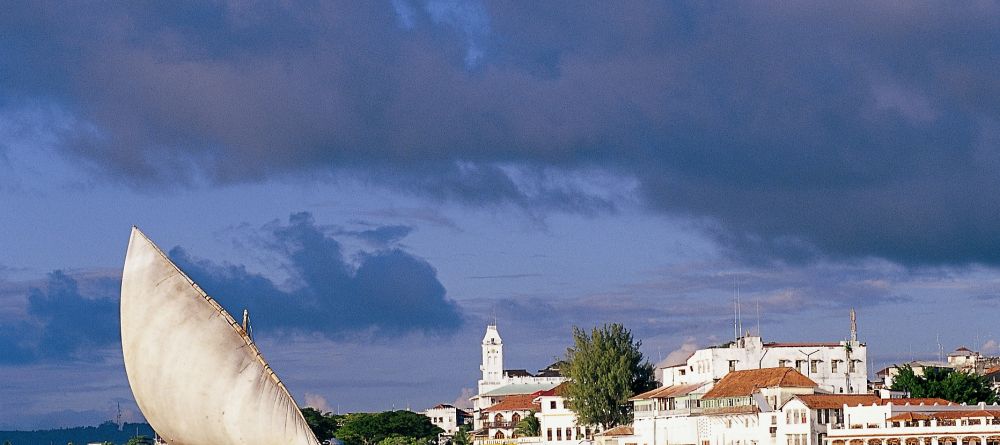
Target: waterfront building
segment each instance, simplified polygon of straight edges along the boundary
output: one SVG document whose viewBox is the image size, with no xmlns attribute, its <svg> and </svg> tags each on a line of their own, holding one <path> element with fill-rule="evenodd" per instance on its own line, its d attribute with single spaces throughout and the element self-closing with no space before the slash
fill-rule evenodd
<svg viewBox="0 0 1000 445">
<path fill-rule="evenodd" d="M 858 341 L 856 315 L 852 309 L 850 339 L 837 342 L 764 342 L 760 336 L 747 334 L 723 345 L 697 350 L 682 359 L 661 364 L 655 372 L 663 387 L 718 381 L 732 371 L 782 367 L 793 368 L 816 383 L 821 392 L 851 394 L 866 393 L 868 389 L 867 370 L 867 344 Z"/>
<path fill-rule="evenodd" d="M 830 425 L 823 445 L 1000 445 L 1000 405 L 987 405 L 983 404 L 968 406 L 949 403 L 941 400 L 889 399 L 876 404 L 845 407 L 845 418 L 842 424 Z"/>
</svg>

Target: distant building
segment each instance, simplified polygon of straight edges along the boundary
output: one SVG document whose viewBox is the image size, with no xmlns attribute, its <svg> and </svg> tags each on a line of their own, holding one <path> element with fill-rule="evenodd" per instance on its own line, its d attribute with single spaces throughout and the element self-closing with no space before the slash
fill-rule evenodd
<svg viewBox="0 0 1000 445">
<path fill-rule="evenodd" d="M 432 423 L 442 429 L 446 435 L 452 435 L 457 431 L 459 427 L 472 422 L 472 415 L 469 413 L 450 404 L 440 404 L 424 411 L 423 414 L 430 419 Z"/>
<path fill-rule="evenodd" d="M 947 355 L 947 361 L 916 360 L 901 364 L 894 364 L 877 372 L 876 377 L 882 380 L 884 388 L 891 389 L 895 378 L 904 366 L 910 366 L 915 376 L 925 376 L 927 369 L 941 369 L 968 372 L 986 376 L 994 385 L 994 389 L 1000 388 L 1000 356 L 987 356 L 962 346 Z"/>
<path fill-rule="evenodd" d="M 916 376 L 924 376 L 928 369 L 945 369 L 950 370 L 954 369 L 952 365 L 947 362 L 920 360 L 916 360 L 900 365 L 895 364 L 878 371 L 875 376 L 882 380 L 885 389 L 891 389 L 895 379 L 905 366 L 909 366 Z"/>
<path fill-rule="evenodd" d="M 473 403 L 474 429 L 475 436 L 481 438 L 492 437 L 499 431 L 507 438 L 512 432 L 512 428 L 491 428 L 487 426 L 496 424 L 496 410 L 488 412 L 486 410 L 516 396 L 520 407 L 525 398 L 532 399 L 531 395 L 543 391 L 550 390 L 566 380 L 558 373 L 561 363 L 557 362 L 541 370 L 535 376 L 524 369 L 504 369 L 503 343 L 495 323 L 491 323 L 487 327 L 482 343 L 482 362 L 480 368 L 483 376 L 478 383 L 478 394 L 471 398 Z M 512 413 L 502 414 L 508 422 Z"/>
</svg>

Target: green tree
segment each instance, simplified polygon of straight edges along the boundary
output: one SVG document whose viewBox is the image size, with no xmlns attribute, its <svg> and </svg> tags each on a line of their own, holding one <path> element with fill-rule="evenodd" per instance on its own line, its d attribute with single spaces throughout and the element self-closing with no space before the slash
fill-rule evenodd
<svg viewBox="0 0 1000 445">
<path fill-rule="evenodd" d="M 131 437 L 125 445 L 153 445 L 153 440 L 147 436 L 141 435 Z"/>
<path fill-rule="evenodd" d="M 468 424 L 465 424 L 460 426 L 454 435 L 452 439 L 452 445 L 470 445 L 472 442 L 472 440 L 468 433 L 471 429 L 472 426 Z"/>
<path fill-rule="evenodd" d="M 427 441 L 429 440 L 405 436 L 393 435 L 381 440 L 377 445 L 426 445 L 430 442 Z"/>
<path fill-rule="evenodd" d="M 535 416 L 535 412 L 531 411 L 528 415 L 518 422 L 515 428 L 515 434 L 522 437 L 536 437 L 540 436 L 541 428 L 539 419 Z"/>
<path fill-rule="evenodd" d="M 604 429 L 632 422 L 632 408 L 628 400 L 631 396 L 655 388 L 652 365 L 644 359 L 639 349 L 642 341 L 634 340 L 630 331 L 620 324 L 615 323 L 592 329 L 590 334 L 578 327 L 573 328 L 574 346 L 566 351 L 566 365 L 561 372 L 568 378 L 566 393 L 580 424 L 598 425 Z"/>
<path fill-rule="evenodd" d="M 310 407 L 306 407 L 301 410 L 304 418 L 320 442 L 324 442 L 334 437 L 334 435 L 338 427 L 338 418 L 329 412 L 325 413 Z"/>
<path fill-rule="evenodd" d="M 350 445 L 374 445 L 391 436 L 399 436 L 419 439 L 426 443 L 436 440 L 439 433 L 444 431 L 431 423 L 429 418 L 421 414 L 405 411 L 388 411 L 379 413 L 357 413 L 346 415 L 334 436 Z"/>
<path fill-rule="evenodd" d="M 976 404 L 982 402 L 992 404 L 997 402 L 998 396 L 985 377 L 971 372 L 955 371 L 944 368 L 925 368 L 923 376 L 917 376 L 909 365 L 901 367 L 899 374 L 893 380 L 892 390 L 905 391 L 912 397 L 925 397 L 940 398 L 957 403 Z"/>
</svg>

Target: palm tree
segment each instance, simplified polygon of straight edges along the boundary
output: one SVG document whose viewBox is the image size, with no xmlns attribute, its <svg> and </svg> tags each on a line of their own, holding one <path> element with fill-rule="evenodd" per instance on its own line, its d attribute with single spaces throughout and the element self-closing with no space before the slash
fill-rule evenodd
<svg viewBox="0 0 1000 445">
<path fill-rule="evenodd" d="M 539 420 L 535 415 L 535 411 L 531 411 L 528 415 L 524 417 L 521 421 L 517 423 L 515 430 L 515 435 L 521 437 L 536 437 L 540 436 L 541 429 Z"/>
</svg>

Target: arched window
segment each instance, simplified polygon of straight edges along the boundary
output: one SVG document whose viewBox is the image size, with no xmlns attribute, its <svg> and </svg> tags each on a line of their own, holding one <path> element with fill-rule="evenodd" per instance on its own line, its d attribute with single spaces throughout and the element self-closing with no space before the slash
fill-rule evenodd
<svg viewBox="0 0 1000 445">
<path fill-rule="evenodd" d="M 515 413 L 512 415 L 511 422 L 516 425 L 521 419 L 521 417 L 519 413 Z"/>
<path fill-rule="evenodd" d="M 496 439 L 504 439 L 505 437 L 504 433 L 503 432 L 498 430 L 495 434 L 494 437 Z"/>
<path fill-rule="evenodd" d="M 962 444 L 965 445 L 982 445 L 978 436 L 967 436 L 962 438 Z"/>
<path fill-rule="evenodd" d="M 505 419 L 502 413 L 497 413 L 494 418 L 494 422 L 499 424 L 505 421 Z"/>
</svg>

